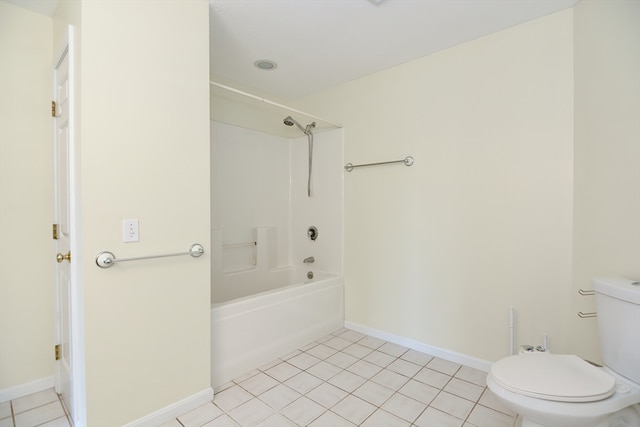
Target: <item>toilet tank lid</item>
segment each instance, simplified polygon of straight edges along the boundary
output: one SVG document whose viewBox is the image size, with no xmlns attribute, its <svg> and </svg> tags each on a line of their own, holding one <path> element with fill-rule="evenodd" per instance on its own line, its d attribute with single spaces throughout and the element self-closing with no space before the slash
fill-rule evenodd
<svg viewBox="0 0 640 427">
<path fill-rule="evenodd" d="M 593 278 L 593 287 L 595 292 L 633 303 L 633 304 L 640 305 L 640 284 L 636 281 L 623 278 Z"/>
</svg>

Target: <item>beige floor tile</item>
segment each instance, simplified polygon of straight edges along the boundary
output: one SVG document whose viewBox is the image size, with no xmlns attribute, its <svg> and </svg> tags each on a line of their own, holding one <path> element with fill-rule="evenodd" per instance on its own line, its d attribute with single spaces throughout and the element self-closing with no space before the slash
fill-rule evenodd
<svg viewBox="0 0 640 427">
<path fill-rule="evenodd" d="M 434 387 L 440 389 L 444 388 L 449 381 L 450 381 L 451 377 L 443 373 L 432 370 L 427 367 L 425 367 L 414 376 L 413 379 Z"/>
<path fill-rule="evenodd" d="M 431 407 L 428 407 L 418 418 L 414 423 L 417 427 L 460 427 L 463 425 L 463 421 L 457 418 Z"/>
<path fill-rule="evenodd" d="M 370 403 L 376 406 L 380 406 L 386 401 L 394 394 L 394 390 L 392 390 L 379 384 L 369 381 L 361 386 L 353 392 L 353 394 Z"/>
<path fill-rule="evenodd" d="M 478 427 L 512 427 L 514 423 L 515 418 L 494 410 L 485 407 L 481 405 L 476 405 L 467 419 L 467 421 Z"/>
<path fill-rule="evenodd" d="M 369 379 L 382 370 L 382 367 L 376 365 L 371 363 L 364 360 L 359 360 L 347 368 L 348 371 L 356 374 L 366 379 Z"/>
<path fill-rule="evenodd" d="M 54 389 L 48 389 L 41 392 L 35 393 L 16 399 L 12 401 L 13 410 L 14 414 L 18 414 L 52 402 L 59 402 L 59 398 Z"/>
<path fill-rule="evenodd" d="M 227 412 L 244 403 L 253 398 L 254 396 L 239 386 L 235 385 L 215 395 L 214 398 L 213 403 L 224 412 Z"/>
<path fill-rule="evenodd" d="M 280 384 L 264 393 L 258 398 L 274 409 L 279 410 L 283 408 L 291 403 L 301 397 L 301 394 L 293 390 L 284 384 Z"/>
<path fill-rule="evenodd" d="M 479 400 L 484 391 L 484 387 L 482 387 L 456 378 L 452 378 L 443 390 L 458 396 L 469 400 L 475 402 Z"/>
<path fill-rule="evenodd" d="M 333 364 L 329 363 L 325 361 L 322 361 L 317 364 L 309 368 L 307 372 L 325 381 L 331 378 L 343 370 L 343 369 Z"/>
<path fill-rule="evenodd" d="M 206 423 L 213 420 L 218 417 L 223 413 L 220 408 L 209 402 L 177 418 L 181 424 L 187 427 L 197 427 L 201 426 Z"/>
<path fill-rule="evenodd" d="M 291 378 L 284 382 L 284 384 L 301 394 L 305 394 L 320 385 L 324 381 L 306 372 L 300 372 L 300 373 Z"/>
<path fill-rule="evenodd" d="M 415 380 L 411 380 L 401 388 L 398 392 L 413 399 L 426 404 L 430 404 L 431 402 L 436 396 L 440 391 L 436 388 Z"/>
<path fill-rule="evenodd" d="M 370 380 L 376 383 L 382 385 L 395 391 L 397 391 L 409 381 L 409 378 L 395 372 L 385 369 L 384 369 L 373 377 Z"/>
<path fill-rule="evenodd" d="M 274 410 L 265 403 L 264 403 L 258 399 L 252 399 L 247 402 L 228 412 L 227 414 L 241 426 L 252 426 L 266 419 L 270 416 L 274 414 Z"/>
<path fill-rule="evenodd" d="M 430 407 L 432 407 L 462 420 L 466 419 L 466 418 L 474 407 L 474 403 L 460 397 L 441 391 L 431 403 Z"/>
<path fill-rule="evenodd" d="M 363 427 L 408 427 L 412 424 L 400 418 L 381 409 L 378 409 L 368 418 L 360 425 Z"/>
<path fill-rule="evenodd" d="M 349 395 L 346 397 L 331 408 L 331 411 L 336 413 L 352 423 L 356 425 L 359 425 L 375 411 L 377 407 L 353 395 Z"/>
<path fill-rule="evenodd" d="M 330 411 L 327 411 L 311 423 L 308 427 L 354 427 L 357 425 L 348 421 L 342 417 Z"/>
<path fill-rule="evenodd" d="M 342 399 L 347 396 L 347 392 L 331 384 L 325 382 L 316 388 L 310 391 L 306 396 L 315 402 L 320 404 L 328 409 L 332 407 Z"/>
<path fill-rule="evenodd" d="M 486 386 L 487 373 L 467 366 L 463 366 L 456 372 L 455 377 L 472 383 L 482 387 Z"/>
<path fill-rule="evenodd" d="M 436 357 L 435 357 L 425 366 L 431 369 L 440 372 L 447 375 L 452 376 L 456 373 L 457 370 L 461 368 L 461 365 L 453 362 Z"/>
<path fill-rule="evenodd" d="M 349 393 L 353 391 L 361 385 L 367 380 L 357 375 L 347 371 L 342 371 L 327 381 L 329 383 Z"/>
<path fill-rule="evenodd" d="M 19 413 L 14 416 L 16 427 L 33 427 L 58 418 L 65 416 L 62 405 L 57 399 L 56 401 L 48 403 L 26 411 Z"/>
<path fill-rule="evenodd" d="M 303 396 L 285 407 L 281 411 L 282 414 L 298 425 L 302 426 L 306 426 L 327 410 L 324 407 Z"/>
<path fill-rule="evenodd" d="M 409 422 L 414 422 L 419 415 L 426 409 L 427 405 L 424 403 L 419 402 L 404 395 L 396 393 L 382 405 L 381 409 L 393 414 Z"/>
<path fill-rule="evenodd" d="M 298 427 L 297 425 L 287 418 L 279 413 L 275 413 L 266 419 L 257 424 L 256 427 Z"/>
<path fill-rule="evenodd" d="M 3 418 L 11 417 L 12 413 L 11 408 L 11 401 L 7 401 L 5 402 L 0 403 L 0 419 L 5 419 Z"/>
<path fill-rule="evenodd" d="M 257 373 L 253 376 L 244 380 L 244 381 L 238 383 L 242 388 L 250 393 L 255 396 L 258 396 L 268 390 L 274 387 L 280 383 L 264 373 L 257 371 Z"/>
</svg>

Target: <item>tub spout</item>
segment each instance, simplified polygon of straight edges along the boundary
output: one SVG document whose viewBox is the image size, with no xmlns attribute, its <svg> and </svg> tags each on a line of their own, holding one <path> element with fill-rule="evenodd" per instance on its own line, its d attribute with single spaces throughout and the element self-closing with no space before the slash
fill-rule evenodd
<svg viewBox="0 0 640 427">
<path fill-rule="evenodd" d="M 310 256 L 312 257 L 308 257 L 303 260 L 303 263 L 313 263 L 315 261 L 314 257 Z"/>
</svg>

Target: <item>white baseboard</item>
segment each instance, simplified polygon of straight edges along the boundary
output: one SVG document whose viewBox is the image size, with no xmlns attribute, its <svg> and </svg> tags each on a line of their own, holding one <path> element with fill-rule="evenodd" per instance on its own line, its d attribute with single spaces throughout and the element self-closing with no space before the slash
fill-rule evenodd
<svg viewBox="0 0 640 427">
<path fill-rule="evenodd" d="M 122 427 L 155 427 L 171 420 L 213 400 L 214 393 L 213 389 L 210 387 L 202 391 L 165 407 L 155 412 L 126 424 Z"/>
<path fill-rule="evenodd" d="M 46 390 L 54 387 L 54 377 L 51 376 L 32 381 L 31 382 L 11 387 L 0 389 L 0 402 L 4 402 L 12 400 L 31 394 Z"/>
<path fill-rule="evenodd" d="M 436 347 L 413 340 L 395 335 L 349 321 L 345 321 L 345 328 L 351 329 L 358 332 L 415 350 L 436 356 L 440 358 L 464 365 L 486 372 L 490 370 L 492 363 L 484 360 L 452 351 Z"/>
</svg>

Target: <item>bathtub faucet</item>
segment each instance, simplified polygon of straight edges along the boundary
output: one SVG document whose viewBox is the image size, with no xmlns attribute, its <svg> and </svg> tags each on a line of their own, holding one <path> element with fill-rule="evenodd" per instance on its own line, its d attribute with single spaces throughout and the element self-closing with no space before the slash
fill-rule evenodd
<svg viewBox="0 0 640 427">
<path fill-rule="evenodd" d="M 313 263 L 315 261 L 314 257 L 310 256 L 312 257 L 308 257 L 303 260 L 303 263 Z"/>
</svg>

